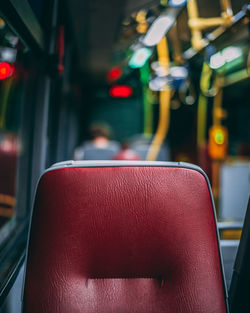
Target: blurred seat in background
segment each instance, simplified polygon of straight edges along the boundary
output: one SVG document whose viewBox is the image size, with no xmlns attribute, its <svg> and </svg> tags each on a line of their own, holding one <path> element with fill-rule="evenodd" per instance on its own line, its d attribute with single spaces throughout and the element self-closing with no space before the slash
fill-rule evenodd
<svg viewBox="0 0 250 313">
<path fill-rule="evenodd" d="M 143 135 L 140 134 L 135 136 L 131 138 L 130 143 L 130 148 L 139 155 L 140 159 L 142 160 L 146 160 L 149 149 L 153 138 L 151 137 L 147 137 Z M 170 153 L 170 149 L 167 143 L 164 143 L 161 147 L 158 155 L 156 161 L 169 161 L 171 160 Z"/>
<path fill-rule="evenodd" d="M 137 153 L 132 149 L 129 147 L 129 143 L 127 142 L 123 142 L 122 144 L 122 148 L 119 153 L 115 155 L 113 159 L 116 160 L 141 160 L 141 159 L 138 153 Z"/>
</svg>

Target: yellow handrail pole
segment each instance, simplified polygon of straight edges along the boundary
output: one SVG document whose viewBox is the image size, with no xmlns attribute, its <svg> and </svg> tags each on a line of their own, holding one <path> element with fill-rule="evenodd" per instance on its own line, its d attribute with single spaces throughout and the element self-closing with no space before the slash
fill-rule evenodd
<svg viewBox="0 0 250 313">
<path fill-rule="evenodd" d="M 159 101 L 160 105 L 159 112 L 159 117 L 158 126 L 154 137 L 148 152 L 146 159 L 151 161 L 156 160 L 162 144 L 167 135 L 169 127 L 170 117 L 170 105 L 171 93 L 170 89 L 167 85 L 163 90 L 160 91 Z M 170 61 L 169 56 L 169 52 L 166 38 L 164 36 L 157 46 L 158 58 L 160 64 L 168 71 L 169 69 L 169 65 Z"/>
<path fill-rule="evenodd" d="M 222 16 L 224 19 L 226 24 L 230 25 L 232 23 L 233 17 L 233 13 L 232 9 L 231 2 L 230 0 L 220 0 L 222 11 Z"/>
<path fill-rule="evenodd" d="M 197 120 L 197 145 L 198 149 L 202 148 L 203 146 L 206 142 L 207 116 L 207 102 L 208 100 L 201 90 L 198 101 Z M 210 83 L 211 73 L 212 72 L 207 62 L 204 61 L 202 71 L 200 82 L 201 89 L 206 90 L 210 89 L 209 88 Z"/>
<path fill-rule="evenodd" d="M 175 23 L 170 30 L 168 34 L 170 40 L 172 44 L 173 50 L 173 59 L 177 64 L 181 64 L 183 61 L 182 57 L 181 44 L 178 36 L 177 27 L 177 22 L 175 22 Z"/>
<path fill-rule="evenodd" d="M 199 50 L 203 48 L 206 42 L 202 37 L 201 31 L 211 27 L 218 26 L 223 26 L 228 27 L 233 21 L 233 14 L 230 0 L 220 0 L 222 9 L 221 17 L 204 18 L 200 18 L 199 16 L 197 2 L 196 0 L 190 0 L 187 2 L 188 18 L 189 16 L 188 24 L 191 30 L 192 37 L 191 40 L 192 45 L 195 50 Z"/>
<path fill-rule="evenodd" d="M 162 144 L 167 134 L 169 128 L 170 116 L 170 106 L 171 92 L 170 90 L 167 86 L 166 89 L 161 91 L 160 92 L 160 96 L 159 100 L 160 104 L 160 109 L 158 127 L 147 155 L 147 160 L 153 161 L 156 160 Z"/>
<path fill-rule="evenodd" d="M 216 126 L 220 126 L 221 124 L 221 111 L 222 103 L 223 93 L 223 89 L 219 87 L 218 91 L 214 98 L 213 107 L 213 125 Z"/>
<path fill-rule="evenodd" d="M 204 42 L 202 38 L 202 34 L 200 30 L 196 29 L 195 29 L 189 24 L 192 24 L 192 21 L 194 21 L 198 19 L 199 17 L 198 8 L 196 0 L 188 0 L 187 3 L 187 8 L 189 20 L 188 23 L 191 29 L 192 39 L 191 37 L 191 42 L 194 49 L 199 50 L 203 47 Z"/>
<path fill-rule="evenodd" d="M 169 54 L 168 45 L 166 37 L 164 36 L 161 40 L 157 45 L 157 48 L 158 60 L 162 67 L 163 66 L 168 72 L 169 68 L 170 61 Z"/>
<path fill-rule="evenodd" d="M 222 112 L 223 91 L 223 89 L 220 85 L 220 79 L 218 76 L 215 81 L 215 83 L 218 89 L 218 91 L 214 98 L 212 115 L 213 119 L 213 125 L 216 126 L 221 126 Z M 218 214 L 218 209 L 219 191 L 220 193 L 219 184 L 219 179 L 221 163 L 223 161 L 215 159 L 212 162 L 212 188 L 215 204 L 216 204 L 217 212 Z"/>
<path fill-rule="evenodd" d="M 214 17 L 210 18 L 203 18 L 191 19 L 189 22 L 189 26 L 194 30 L 199 31 L 203 30 L 207 28 L 218 26 L 222 26 L 225 25 L 225 19 L 221 17 Z"/>
</svg>

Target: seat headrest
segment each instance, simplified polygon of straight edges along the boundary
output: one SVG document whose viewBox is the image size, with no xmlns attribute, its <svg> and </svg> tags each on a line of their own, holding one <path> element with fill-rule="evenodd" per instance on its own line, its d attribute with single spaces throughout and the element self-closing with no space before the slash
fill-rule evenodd
<svg viewBox="0 0 250 313">
<path fill-rule="evenodd" d="M 57 297 L 68 297 L 69 305 L 66 311 L 49 311 L 56 312 L 166 312 L 168 307 L 173 309 L 168 312 L 225 312 L 224 289 L 213 204 L 210 189 L 205 175 L 199 168 L 186 164 L 158 162 L 82 162 L 57 164 L 44 174 L 39 183 L 35 203 L 30 237 L 25 294 L 25 303 L 32 302 L 33 312 L 48 312 L 36 309 L 40 306 L 49 307 L 53 294 Z M 111 299 L 109 309 L 97 311 L 106 297 Z M 133 311 L 131 297 L 140 294 L 141 303 L 136 304 L 137 309 Z M 127 300 L 121 303 L 119 299 L 122 289 L 127 295 Z M 77 301 L 79 308 L 72 311 L 72 301 Z M 101 280 L 109 281 L 113 287 L 102 285 Z M 151 295 L 141 295 L 148 287 Z M 107 295 L 100 296 L 100 287 Z M 124 303 L 132 305 L 123 310 Z M 87 303 L 90 298 L 94 301 L 91 305 Z M 121 284 L 120 280 L 126 279 L 126 283 Z M 130 285 L 130 280 L 139 282 Z M 154 310 L 149 302 L 155 303 Z"/>
</svg>

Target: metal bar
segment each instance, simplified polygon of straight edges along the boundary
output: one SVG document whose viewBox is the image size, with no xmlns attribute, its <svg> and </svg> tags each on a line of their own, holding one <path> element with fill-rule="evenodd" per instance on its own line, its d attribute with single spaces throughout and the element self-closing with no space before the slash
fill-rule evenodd
<svg viewBox="0 0 250 313">
<path fill-rule="evenodd" d="M 47 128 L 48 122 L 49 104 L 51 85 L 51 81 L 49 77 L 45 75 L 42 75 L 38 90 L 41 92 L 38 94 L 38 98 L 34 122 L 35 127 L 33 141 L 33 151 L 32 156 L 33 154 L 32 167 L 32 177 L 31 184 L 32 188 L 31 197 L 31 204 L 34 195 L 37 182 L 42 172 L 44 171 L 46 162 L 46 156 L 47 148 L 46 150 L 47 140 Z"/>
<path fill-rule="evenodd" d="M 152 161 L 156 160 L 162 144 L 167 135 L 169 129 L 170 117 L 170 107 L 171 91 L 169 87 L 166 87 L 164 90 L 160 91 L 160 109 L 158 127 L 147 155 L 147 160 Z"/>
<path fill-rule="evenodd" d="M 169 56 L 168 45 L 166 37 L 164 36 L 160 42 L 158 43 L 157 47 L 158 59 L 161 66 L 165 67 L 168 72 L 169 68 L 170 60 Z"/>
<path fill-rule="evenodd" d="M 190 19 L 188 24 L 192 31 L 192 32 L 196 30 L 196 31 L 199 30 L 199 31 L 204 30 L 207 28 L 218 26 L 225 25 L 225 21 L 224 18 L 220 17 L 214 17 L 212 18 L 202 18 Z"/>
<path fill-rule="evenodd" d="M 169 129 L 170 117 L 170 110 L 171 90 L 167 85 L 163 90 L 160 91 L 160 97 L 159 101 L 160 103 L 160 108 L 158 126 L 154 137 L 151 145 L 148 152 L 147 156 L 147 160 L 151 161 L 156 160 L 162 144 L 167 135 Z M 167 40 L 165 36 L 164 36 L 157 46 L 158 58 L 160 64 L 168 71 L 169 70 L 170 62 L 169 52 Z"/>
<path fill-rule="evenodd" d="M 227 76 L 223 78 L 221 85 L 220 83 L 220 87 L 226 87 L 242 81 L 250 78 L 250 76 L 247 70 L 248 69 L 243 69 L 239 71 L 238 71 Z"/>
<path fill-rule="evenodd" d="M 222 37 L 233 28 L 243 21 L 243 20 L 246 16 L 246 12 L 242 10 L 243 11 L 238 12 L 234 17 L 234 20 L 232 24 L 226 28 L 222 26 L 216 29 L 212 32 L 207 35 L 205 41 L 204 39 L 204 44 L 198 51 L 196 50 L 192 47 L 188 49 L 183 53 L 183 57 L 185 60 L 189 60 L 200 54 L 200 52 L 204 50 L 208 45 L 212 43 L 216 44 L 217 41 L 221 40 Z"/>
<path fill-rule="evenodd" d="M 169 32 L 168 37 L 170 40 L 172 44 L 173 48 L 173 57 L 174 61 L 178 64 L 180 64 L 183 62 L 182 55 L 180 39 L 179 40 L 177 29 L 177 23 L 176 21 Z"/>
<path fill-rule="evenodd" d="M 195 50 L 200 50 L 204 44 L 201 31 L 197 29 L 193 29 L 191 26 L 191 32 L 192 36 L 191 41 L 192 45 Z M 187 3 L 187 7 L 189 19 L 188 23 L 193 20 L 197 20 L 199 17 L 198 8 L 196 0 L 189 0 Z"/>
<path fill-rule="evenodd" d="M 35 119 L 35 128 L 33 138 L 32 168 L 31 191 L 31 202 L 35 191 L 36 184 L 40 176 L 45 169 L 46 165 L 47 149 L 47 138 L 48 122 L 50 102 L 51 88 L 52 80 L 45 71 L 44 73 L 42 73 L 40 78 L 38 90 L 39 90 L 36 106 Z M 53 1 L 52 13 L 51 28 L 52 32 L 49 39 L 49 45 L 48 50 L 49 54 L 54 53 L 56 48 L 56 27 L 58 19 L 58 0 Z"/>
<path fill-rule="evenodd" d="M 233 13 L 232 9 L 231 2 L 230 0 L 220 0 L 223 13 L 222 14 L 226 19 L 227 17 L 231 18 L 233 17 Z"/>
<path fill-rule="evenodd" d="M 220 111 L 222 106 L 223 96 L 223 89 L 221 88 L 219 88 L 217 93 L 214 98 L 213 109 L 213 125 L 220 126 L 221 124 L 221 117 L 218 113 L 218 111 Z M 216 85 L 218 86 L 218 82 Z"/>
<path fill-rule="evenodd" d="M 197 144 L 198 148 L 202 148 L 202 147 L 206 142 L 206 138 L 207 118 L 207 104 L 208 100 L 206 96 L 201 92 L 200 93 L 198 102 L 197 117 Z M 208 64 L 204 60 L 200 81 L 200 85 L 204 90 L 208 90 L 209 88 L 211 75 L 212 73 L 210 68 Z"/>
</svg>

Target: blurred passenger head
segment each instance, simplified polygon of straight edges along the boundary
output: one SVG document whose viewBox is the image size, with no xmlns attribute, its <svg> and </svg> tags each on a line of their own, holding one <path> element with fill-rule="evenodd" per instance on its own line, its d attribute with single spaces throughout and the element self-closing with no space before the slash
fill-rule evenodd
<svg viewBox="0 0 250 313">
<path fill-rule="evenodd" d="M 110 139 L 110 132 L 109 127 L 104 125 L 98 124 L 93 124 L 90 126 L 89 133 L 91 140 L 93 140 L 99 137 L 106 138 L 106 139 Z"/>
</svg>

